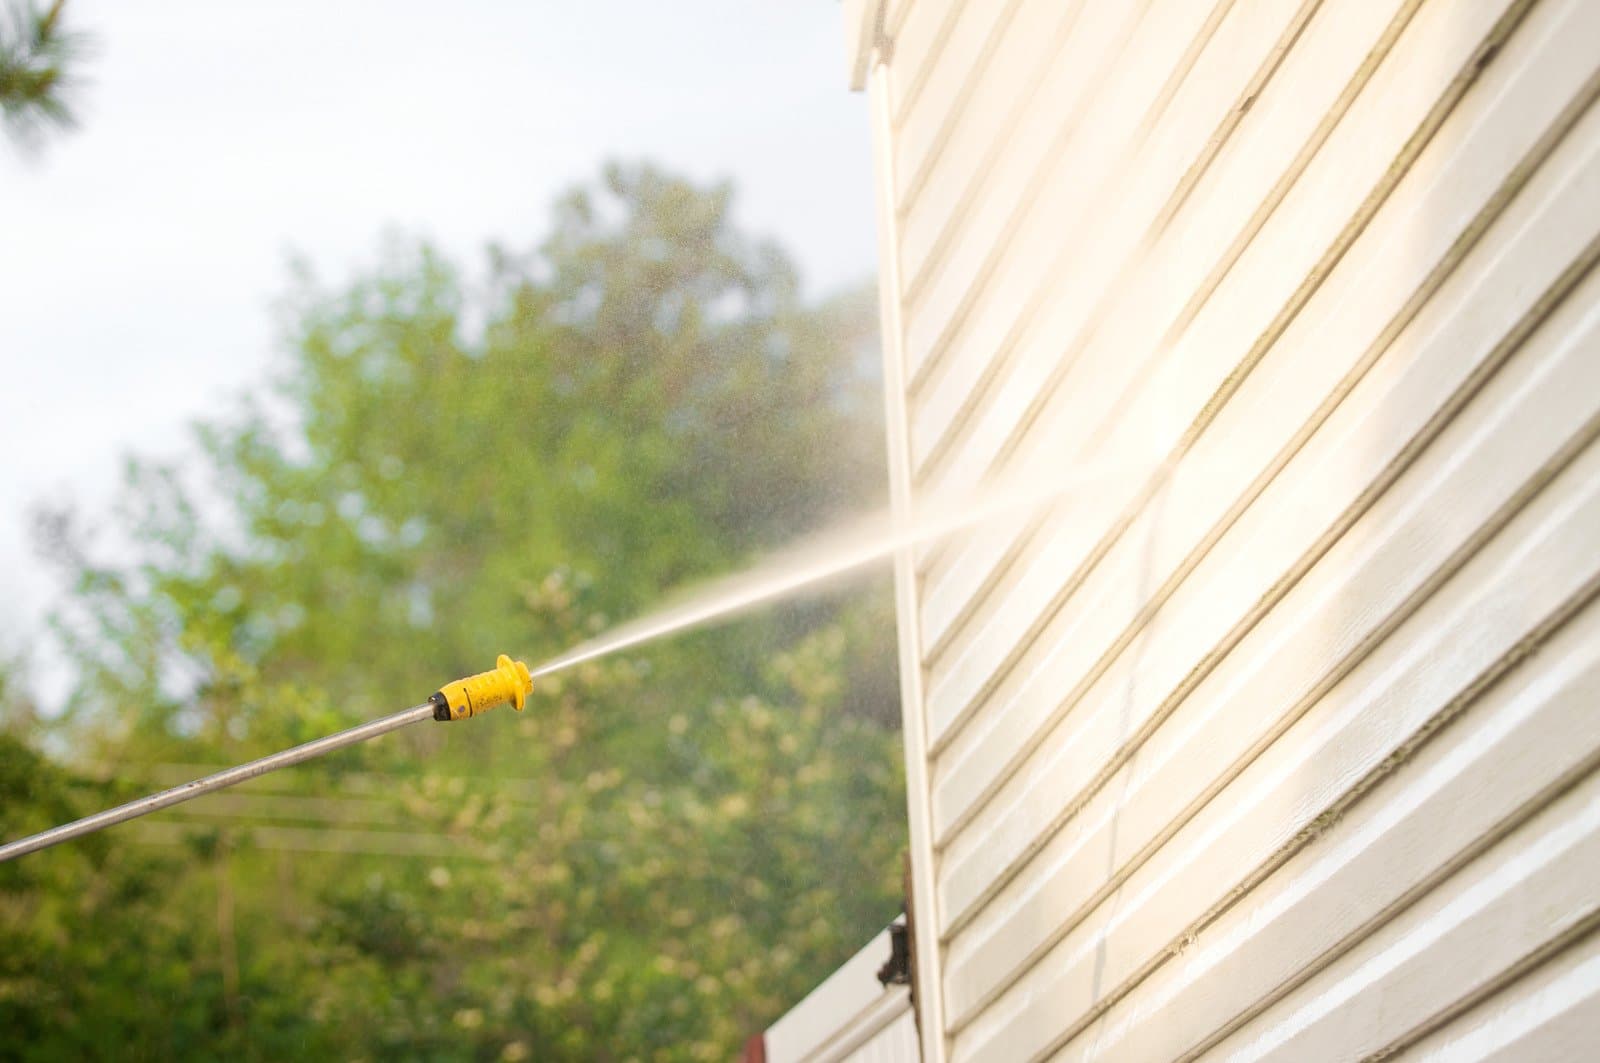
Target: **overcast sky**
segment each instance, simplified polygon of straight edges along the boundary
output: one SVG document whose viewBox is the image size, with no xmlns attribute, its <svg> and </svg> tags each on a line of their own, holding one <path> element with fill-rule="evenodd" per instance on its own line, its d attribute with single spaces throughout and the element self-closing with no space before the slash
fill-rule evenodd
<svg viewBox="0 0 1600 1063">
<path fill-rule="evenodd" d="M 866 105 L 845 83 L 840 5 L 833 0 L 483 0 L 216 4 L 199 0 L 69 0 L 68 20 L 97 39 L 79 106 L 84 127 L 29 158 L 0 142 L 0 392 L 0 596 L 0 649 L 30 643 L 54 590 L 30 558 L 26 513 L 40 499 L 71 498 L 103 508 L 125 452 L 173 455 L 183 446 L 185 424 L 217 402 L 262 380 L 272 352 L 270 305 L 284 287 L 289 254 L 304 255 L 326 279 L 369 259 L 386 226 L 424 235 L 467 262 L 490 240 L 528 246 L 542 233 L 552 197 L 611 158 L 649 159 L 700 179 L 733 178 L 743 225 L 778 239 L 798 259 L 813 293 L 869 279 L 875 260 Z"/>
</svg>

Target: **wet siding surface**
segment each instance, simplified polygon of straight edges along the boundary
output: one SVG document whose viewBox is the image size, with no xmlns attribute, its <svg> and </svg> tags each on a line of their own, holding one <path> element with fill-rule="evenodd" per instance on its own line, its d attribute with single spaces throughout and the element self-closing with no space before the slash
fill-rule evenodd
<svg viewBox="0 0 1600 1063">
<path fill-rule="evenodd" d="M 1453 1058 L 1559 1058 L 1578 1030 L 1600 1026 L 1600 888 L 1600 442 L 1600 6 L 1586 0 L 1258 0 L 908 2 L 887 9 L 869 88 L 876 122 L 892 455 L 897 501 L 960 493 L 1009 475 L 1048 476 L 1091 465 L 1114 473 L 1017 526 L 954 538 L 901 562 L 899 592 L 922 975 L 938 985 L 925 1052 L 959 1059 L 1341 1058 L 1437 1050 Z"/>
</svg>

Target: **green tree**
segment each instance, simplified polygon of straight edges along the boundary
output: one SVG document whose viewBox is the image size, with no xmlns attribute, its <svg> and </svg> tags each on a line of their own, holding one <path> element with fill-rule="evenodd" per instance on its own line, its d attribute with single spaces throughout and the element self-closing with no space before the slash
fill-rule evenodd
<svg viewBox="0 0 1600 1063">
<path fill-rule="evenodd" d="M 26 144 L 34 144 L 47 128 L 70 129 L 76 124 L 70 98 L 74 86 L 75 70 L 84 49 L 84 38 L 63 28 L 64 0 L 56 0 L 41 10 L 26 0 L 20 0 L 0 16 L 0 114 L 13 137 Z"/>
<path fill-rule="evenodd" d="M 866 294 L 808 304 L 784 255 L 736 230 L 727 188 L 701 189 L 646 167 L 611 167 L 598 185 L 562 200 L 549 239 L 529 254 L 493 251 L 485 276 L 472 281 L 429 247 L 392 238 L 376 270 L 333 288 L 302 271 L 282 310 L 285 358 L 276 386 L 202 427 L 197 469 L 134 462 L 107 540 L 70 513 L 45 518 L 42 534 L 75 590 L 57 625 L 80 672 L 73 703 L 51 737 L 72 749 L 74 768 L 137 789 L 205 764 L 233 763 L 420 700 L 443 680 L 482 669 L 501 648 L 535 660 L 558 653 L 687 580 L 717 572 L 843 512 L 879 503 L 882 460 Z M 80 950 L 116 950 L 120 927 L 30 946 L 0 984 L 38 1059 L 136 1045 L 144 1055 L 278 1056 L 312 1051 L 371 1058 L 721 1059 L 795 1000 L 897 911 L 902 818 L 884 586 L 579 666 L 552 679 L 523 715 L 416 727 L 338 758 L 104 837 L 101 866 L 63 849 L 15 865 L 53 880 L 7 885 L 6 904 L 60 900 L 91 880 L 138 883 L 138 965 L 184 981 L 152 1004 L 136 973 L 78 963 Z M 104 1025 L 85 1004 L 74 1041 L 56 1029 L 39 988 L 43 973 L 125 1003 Z M 60 772 L 19 748 L 17 793 L 40 823 L 67 812 L 30 773 Z"/>
</svg>

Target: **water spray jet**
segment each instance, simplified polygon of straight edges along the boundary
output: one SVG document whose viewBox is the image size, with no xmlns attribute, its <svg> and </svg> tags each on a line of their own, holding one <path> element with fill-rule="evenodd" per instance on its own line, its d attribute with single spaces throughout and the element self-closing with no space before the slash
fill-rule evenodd
<svg viewBox="0 0 1600 1063">
<path fill-rule="evenodd" d="M 542 677 L 661 638 L 731 618 L 760 605 L 815 590 L 896 553 L 997 520 L 1031 512 L 1096 479 L 1125 471 L 1125 467 L 1085 466 L 1068 475 L 1005 484 L 976 497 L 930 505 L 910 515 L 882 515 L 827 533 L 797 548 L 780 552 L 734 576 L 716 580 L 532 668 L 502 653 L 491 670 L 446 684 L 421 704 L 0 846 L 0 863 L 83 836 L 372 739 L 423 720 L 454 723 L 508 704 L 520 713 Z"/>
</svg>

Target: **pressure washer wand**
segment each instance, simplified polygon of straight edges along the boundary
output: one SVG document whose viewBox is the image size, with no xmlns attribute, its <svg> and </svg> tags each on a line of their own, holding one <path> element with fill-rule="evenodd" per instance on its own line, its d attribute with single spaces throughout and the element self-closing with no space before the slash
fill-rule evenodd
<svg viewBox="0 0 1600 1063">
<path fill-rule="evenodd" d="M 0 846 L 0 863 L 118 824 L 377 737 L 425 719 L 447 722 L 471 717 L 508 703 L 521 712 L 533 685 L 527 665 L 500 654 L 495 669 L 448 684 L 422 704 L 172 788 Z"/>
</svg>

